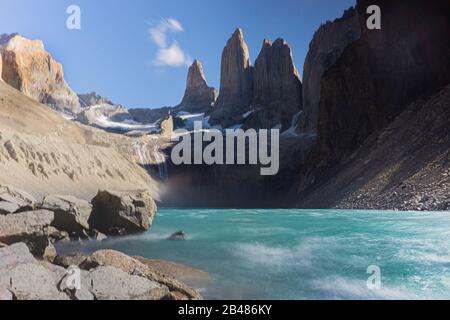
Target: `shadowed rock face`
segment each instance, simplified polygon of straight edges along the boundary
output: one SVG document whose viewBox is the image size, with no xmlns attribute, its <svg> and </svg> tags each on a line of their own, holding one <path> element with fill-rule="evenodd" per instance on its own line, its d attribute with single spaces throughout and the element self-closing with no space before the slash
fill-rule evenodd
<svg viewBox="0 0 450 320">
<path fill-rule="evenodd" d="M 332 22 L 329 22 L 321 26 L 316 32 L 312 41 L 304 64 L 303 83 L 303 112 L 298 129 L 302 132 L 309 133 L 316 133 L 318 119 L 319 103 L 321 94 L 322 78 L 324 74 L 341 56 L 345 48 L 361 36 L 361 29 L 358 12 L 353 7 L 344 13 L 343 17 Z"/>
<path fill-rule="evenodd" d="M 446 1 L 427 2 L 417 1 L 374 1 L 358 0 L 357 8 L 362 32 L 361 37 L 348 46 L 333 66 L 323 74 L 318 116 L 318 143 L 298 175 L 299 183 L 297 187 L 299 191 L 307 190 L 313 184 L 314 189 L 329 180 L 331 175 L 336 172 L 341 165 L 349 161 L 354 153 L 370 135 L 388 125 L 413 102 L 431 95 L 450 82 L 450 61 L 447 56 L 450 49 L 450 3 Z M 368 30 L 366 26 L 367 6 L 376 4 L 382 9 L 382 30 Z M 417 137 L 411 136 L 412 141 L 425 133 L 418 130 Z M 410 153 L 404 153 L 404 158 L 410 157 Z"/>
<path fill-rule="evenodd" d="M 45 51 L 43 43 L 40 41 L 27 39 L 19 35 L 2 35 L 0 38 L 0 50 L 3 62 L 2 77 L 4 81 L 26 95 L 40 102 L 48 105 L 58 111 L 68 115 L 74 115 L 80 111 L 80 104 L 77 96 L 68 85 L 64 79 L 62 66 L 53 59 L 49 53 Z"/>
<path fill-rule="evenodd" d="M 290 128 L 292 116 L 301 110 L 302 104 L 302 85 L 298 75 L 298 72 L 293 62 L 291 50 L 287 43 L 282 39 L 278 39 L 272 44 L 270 40 L 265 40 L 260 53 L 255 63 L 253 76 L 254 80 L 253 85 L 253 98 L 252 105 L 255 110 L 264 109 L 263 112 L 254 112 L 250 117 L 248 123 L 253 124 L 248 127 L 265 128 L 269 129 L 279 124 L 282 124 L 282 129 Z M 269 112 L 270 116 L 262 116 L 262 114 Z"/>
<path fill-rule="evenodd" d="M 247 111 L 251 103 L 253 82 L 252 79 L 252 69 L 250 65 L 250 60 L 248 47 L 244 40 L 243 34 L 241 29 L 236 29 L 232 36 L 228 41 L 222 55 L 221 72 L 221 78 L 220 93 L 217 101 L 211 116 L 211 124 L 220 124 L 225 127 L 232 124 L 236 123 L 240 116 Z"/>
<path fill-rule="evenodd" d="M 181 110 L 193 113 L 200 112 L 207 112 L 211 107 L 214 103 L 216 99 L 216 92 L 214 88 L 208 86 L 207 84 L 202 65 L 199 60 L 195 60 L 193 64 L 190 67 L 188 72 L 187 85 L 185 93 L 182 101 L 177 108 Z"/>
</svg>

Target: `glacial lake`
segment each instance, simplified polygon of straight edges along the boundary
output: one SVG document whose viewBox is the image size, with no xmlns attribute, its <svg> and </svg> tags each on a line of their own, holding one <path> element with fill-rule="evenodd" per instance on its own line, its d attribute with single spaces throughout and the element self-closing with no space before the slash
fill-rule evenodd
<svg viewBox="0 0 450 320">
<path fill-rule="evenodd" d="M 118 250 L 127 254 L 177 262 L 201 269 L 209 273 L 212 279 L 208 282 L 193 284 L 206 299 L 450 299 L 450 213 L 405 213 L 382 211 L 316 210 L 269 210 L 178 209 L 160 208 L 150 231 L 141 235 L 110 239 L 100 242 L 67 243 L 58 245 L 58 251 L 65 253 L 80 251 L 86 253 L 105 248 Z M 377 266 L 381 273 L 381 289 L 368 289 L 368 266 Z M 187 233 L 187 241 L 168 241 L 168 237 L 179 229 Z"/>
</svg>

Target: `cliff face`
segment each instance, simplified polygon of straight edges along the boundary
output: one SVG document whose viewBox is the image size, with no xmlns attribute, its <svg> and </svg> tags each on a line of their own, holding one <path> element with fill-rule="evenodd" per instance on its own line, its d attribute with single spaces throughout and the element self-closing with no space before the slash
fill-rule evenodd
<svg viewBox="0 0 450 320">
<path fill-rule="evenodd" d="M 320 97 L 321 97 L 321 82 L 324 74 L 341 56 L 346 47 L 361 37 L 361 29 L 358 12 L 352 8 L 344 13 L 343 17 L 332 22 L 328 22 L 320 27 L 315 34 L 310 46 L 304 65 L 303 82 L 303 111 L 298 128 L 300 132 L 313 133 L 317 133 L 317 127 Z"/>
<path fill-rule="evenodd" d="M 253 82 L 252 81 L 252 68 L 250 64 L 249 50 L 244 40 L 243 34 L 241 29 L 237 29 L 227 43 L 222 55 L 221 70 L 220 92 L 215 106 L 212 112 L 210 122 L 213 124 L 220 124 L 224 127 L 237 123 L 241 119 L 243 114 L 247 111 L 251 103 Z"/>
<path fill-rule="evenodd" d="M 356 6 L 362 29 L 361 37 L 349 45 L 331 68 L 323 74 L 318 115 L 318 141 L 314 149 L 306 160 L 298 176 L 297 191 L 302 192 L 298 197 L 307 197 L 329 180 L 351 160 L 354 154 L 370 135 L 386 127 L 414 101 L 432 95 L 450 82 L 450 61 L 447 56 L 450 51 L 450 3 L 446 1 L 437 1 L 432 3 L 419 1 L 372 1 L 360 0 Z M 366 26 L 366 7 L 374 4 L 379 5 L 382 13 L 382 30 L 368 30 Z M 416 136 L 410 137 L 417 140 L 422 133 L 416 132 Z M 404 154 L 404 160 L 409 156 Z"/>
<path fill-rule="evenodd" d="M 281 124 L 282 129 L 288 129 L 291 125 L 292 117 L 302 109 L 302 85 L 296 68 L 293 62 L 291 49 L 283 39 L 278 39 L 272 44 L 270 40 L 265 40 L 260 53 L 255 62 L 254 73 L 252 106 L 256 111 L 251 114 L 247 120 L 244 126 L 256 128 L 265 128 L 269 129 Z"/>
<path fill-rule="evenodd" d="M 0 48 L 3 62 L 2 77 L 4 81 L 26 95 L 40 102 L 48 105 L 58 111 L 68 115 L 74 115 L 80 111 L 80 104 L 77 95 L 70 88 L 64 79 L 62 66 L 53 59 L 49 53 L 45 51 L 43 43 L 40 41 L 27 39 L 19 35 L 2 35 L 0 39 Z"/>
<path fill-rule="evenodd" d="M 206 80 L 204 73 L 202 64 L 197 59 L 190 67 L 188 73 L 186 90 L 182 102 L 175 108 L 192 113 L 204 113 L 210 110 L 216 99 L 216 92 L 214 88 L 208 86 Z"/>
</svg>

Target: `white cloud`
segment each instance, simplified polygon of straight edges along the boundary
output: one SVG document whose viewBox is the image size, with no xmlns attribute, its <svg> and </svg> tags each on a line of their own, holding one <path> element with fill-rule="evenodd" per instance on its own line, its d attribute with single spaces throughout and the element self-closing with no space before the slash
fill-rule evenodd
<svg viewBox="0 0 450 320">
<path fill-rule="evenodd" d="M 184 52 L 178 43 L 174 39 L 169 46 L 168 43 L 168 33 L 175 33 L 184 32 L 184 28 L 178 20 L 171 18 L 167 19 L 162 19 L 158 25 L 149 29 L 149 33 L 152 40 L 158 48 L 154 62 L 155 65 L 162 66 L 167 66 L 178 67 L 188 65 L 192 63 L 190 56 Z"/>
<path fill-rule="evenodd" d="M 154 63 L 159 66 L 165 66 L 163 65 L 177 67 L 184 66 L 192 64 L 192 60 L 190 56 L 184 53 L 178 43 L 175 40 L 170 47 L 164 48 L 159 49 L 154 60 Z"/>
</svg>

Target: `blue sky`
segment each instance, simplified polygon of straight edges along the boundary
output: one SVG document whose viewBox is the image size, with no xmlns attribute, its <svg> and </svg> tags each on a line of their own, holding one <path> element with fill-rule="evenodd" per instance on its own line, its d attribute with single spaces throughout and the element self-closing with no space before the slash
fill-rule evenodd
<svg viewBox="0 0 450 320">
<path fill-rule="evenodd" d="M 187 71 L 186 63 L 197 57 L 203 64 L 209 84 L 218 88 L 220 79 L 220 65 L 221 53 L 226 42 L 236 27 L 242 27 L 250 51 L 252 62 L 256 59 L 264 38 L 275 39 L 282 36 L 291 45 L 296 66 L 301 73 L 304 61 L 312 36 L 321 23 L 341 16 L 344 10 L 355 4 L 354 0 L 175 0 L 16 0 L 0 0 L 0 33 L 18 32 L 27 37 L 43 40 L 48 51 L 63 65 L 66 79 L 72 88 L 79 93 L 95 91 L 126 107 L 155 107 L 175 105 L 180 101 L 184 93 Z M 81 8 L 81 30 L 70 30 L 66 29 L 67 7 L 74 4 Z"/>
</svg>

